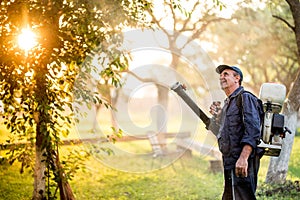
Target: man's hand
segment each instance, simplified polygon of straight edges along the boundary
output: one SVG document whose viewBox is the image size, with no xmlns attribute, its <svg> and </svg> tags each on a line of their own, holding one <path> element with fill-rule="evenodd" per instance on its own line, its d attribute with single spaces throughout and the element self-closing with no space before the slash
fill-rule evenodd
<svg viewBox="0 0 300 200">
<path fill-rule="evenodd" d="M 237 177 L 247 177 L 248 175 L 248 159 L 252 151 L 252 147 L 249 145 L 245 145 L 238 160 L 237 160 L 235 168 L 235 172 Z"/>
<path fill-rule="evenodd" d="M 219 120 L 221 113 L 221 102 L 217 101 L 214 101 L 212 105 L 210 107 L 210 111 L 209 111 L 214 117 L 216 121 L 220 121 Z"/>
</svg>

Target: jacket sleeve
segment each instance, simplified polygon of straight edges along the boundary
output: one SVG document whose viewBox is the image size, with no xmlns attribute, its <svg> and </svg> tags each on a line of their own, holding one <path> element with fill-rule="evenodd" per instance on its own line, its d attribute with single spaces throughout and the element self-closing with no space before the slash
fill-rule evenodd
<svg viewBox="0 0 300 200">
<path fill-rule="evenodd" d="M 260 128 L 260 115 L 258 106 L 258 102 L 256 97 L 250 94 L 244 93 L 242 97 L 243 107 L 242 105 L 243 111 L 242 110 L 243 116 L 243 120 L 245 131 L 241 141 L 242 144 L 248 144 L 252 146 L 255 149 L 260 138 L 260 133 L 261 135 Z"/>
<path fill-rule="evenodd" d="M 218 135 L 220 126 L 216 121 L 214 117 L 213 117 L 211 118 L 210 119 L 210 123 L 208 129 L 212 131 L 212 132 L 216 137 Z"/>
</svg>

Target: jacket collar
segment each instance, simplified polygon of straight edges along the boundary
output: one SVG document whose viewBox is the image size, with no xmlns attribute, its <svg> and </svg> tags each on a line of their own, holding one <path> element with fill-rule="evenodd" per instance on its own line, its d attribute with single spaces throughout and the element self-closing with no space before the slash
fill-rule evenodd
<svg viewBox="0 0 300 200">
<path fill-rule="evenodd" d="M 231 99 L 237 96 L 244 91 L 244 87 L 242 86 L 240 86 L 227 98 Z"/>
</svg>

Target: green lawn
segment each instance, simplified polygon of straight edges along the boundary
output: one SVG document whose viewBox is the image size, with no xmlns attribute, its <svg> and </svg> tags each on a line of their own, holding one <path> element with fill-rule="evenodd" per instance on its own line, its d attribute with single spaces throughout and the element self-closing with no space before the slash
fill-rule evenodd
<svg viewBox="0 0 300 200">
<path fill-rule="evenodd" d="M 106 199 L 156 199 L 219 199 L 222 189 L 222 174 L 214 174 L 209 171 L 209 163 L 196 156 L 192 158 L 182 158 L 182 160 L 176 162 L 171 166 L 149 172 L 139 173 L 126 172 L 114 169 L 103 165 L 98 161 L 93 159 L 87 162 L 87 169 L 83 172 L 78 173 L 76 177 L 70 182 L 77 199 L 87 199 L 91 200 Z M 18 165 L 9 166 L 8 163 L 0 166 L 1 175 L 0 178 L 0 199 L 30 199 L 32 191 L 32 180 L 31 175 L 27 172 L 21 175 L 18 172 Z M 153 161 L 150 157 L 148 162 Z"/>
<path fill-rule="evenodd" d="M 85 199 L 94 200 L 103 199 L 107 200 L 146 199 L 152 200 L 161 199 L 168 199 L 172 200 L 187 199 L 219 199 L 222 192 L 223 177 L 221 173 L 214 174 L 210 172 L 208 160 L 195 154 L 192 158 L 183 158 L 177 161 L 173 164 L 164 168 L 142 173 L 136 173 L 117 170 L 112 167 L 107 166 L 97 159 L 92 159 L 87 162 L 87 170 L 79 172 L 71 183 L 72 188 L 78 200 Z M 32 192 L 32 185 L 33 179 L 28 171 L 23 174 L 19 174 L 19 167 L 16 163 L 12 166 L 3 163 L 0 167 L 0 199 L 30 199 Z M 288 179 L 293 181 L 300 180 L 300 148 L 299 146 L 300 138 L 296 137 L 291 159 L 289 166 Z M 267 188 L 263 184 L 269 161 L 269 157 L 263 157 L 261 168 L 259 175 L 259 190 Z M 276 197 L 271 197 L 259 196 L 258 199 L 297 199 L 298 193 Z M 121 163 L 123 158 L 113 158 L 118 159 Z M 151 159 L 144 162 L 152 162 L 152 158 L 148 158 Z M 142 168 L 144 163 L 139 163 Z"/>
<path fill-rule="evenodd" d="M 121 154 L 117 154 L 110 157 L 101 157 L 96 155 L 86 162 L 86 170 L 78 172 L 75 177 L 70 183 L 76 198 L 80 200 L 97 200 L 101 199 L 108 200 L 182 200 L 207 200 L 220 199 L 223 187 L 223 177 L 222 173 L 213 174 L 210 170 L 210 166 L 209 162 L 210 158 L 193 153 L 193 158 L 183 158 L 170 165 L 170 162 L 164 163 L 159 160 L 153 160 L 151 156 L 146 157 L 138 156 L 129 158 Z M 19 173 L 20 166 L 17 163 L 12 166 L 4 162 L 0 166 L 0 200 L 4 200 L 9 199 L 14 200 L 31 199 L 33 188 L 33 179 L 30 172 L 26 171 L 22 174 Z M 300 180 L 300 138 L 298 135 L 295 140 L 291 157 L 287 179 L 293 181 Z M 143 142 L 120 143 L 117 146 L 129 153 L 133 151 L 136 155 L 150 151 L 150 144 Z M 264 182 L 268 167 L 269 157 L 263 157 L 259 174 L 258 194 L 265 194 L 265 190 L 269 188 Z M 300 192 L 288 191 L 284 194 L 280 193 L 280 185 L 275 190 L 276 196 L 258 196 L 258 200 L 289 199 L 300 199 Z M 62 149 L 64 153 L 70 148 L 78 148 L 78 146 L 67 146 Z M 5 132 L 1 132 L 0 141 L 4 142 L 3 136 L 8 134 Z M 72 133 L 72 137 L 76 137 L 76 133 Z M 109 126 L 104 128 L 109 131 Z M 4 153 L 3 150 L 0 155 Z"/>
<path fill-rule="evenodd" d="M 77 177 L 72 183 L 73 188 L 78 199 L 154 199 L 219 199 L 219 197 L 221 192 L 222 178 L 221 174 L 215 175 L 209 172 L 209 167 L 207 162 L 196 158 L 191 159 L 183 159 L 183 167 L 180 162 L 173 163 L 175 165 L 155 171 L 146 173 L 133 173 L 117 171 L 109 168 L 104 168 L 97 170 L 88 172 Z M 90 192 L 87 193 L 83 188 L 88 184 Z M 85 179 L 87 174 L 94 179 Z"/>
</svg>

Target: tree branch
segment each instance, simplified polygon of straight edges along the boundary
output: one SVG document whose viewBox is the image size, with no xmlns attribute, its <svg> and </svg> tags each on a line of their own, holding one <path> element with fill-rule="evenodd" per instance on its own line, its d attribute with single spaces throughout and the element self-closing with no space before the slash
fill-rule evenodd
<svg viewBox="0 0 300 200">
<path fill-rule="evenodd" d="M 273 15 L 271 16 L 281 21 L 287 25 L 287 26 L 293 30 L 294 33 L 295 31 L 295 27 L 291 25 L 288 21 L 279 16 L 275 15 Z"/>
<path fill-rule="evenodd" d="M 142 82 L 155 82 L 156 80 L 152 78 L 143 78 L 139 76 L 133 72 L 129 70 L 126 70 L 122 72 L 125 72 L 131 75 L 137 79 Z"/>
</svg>

